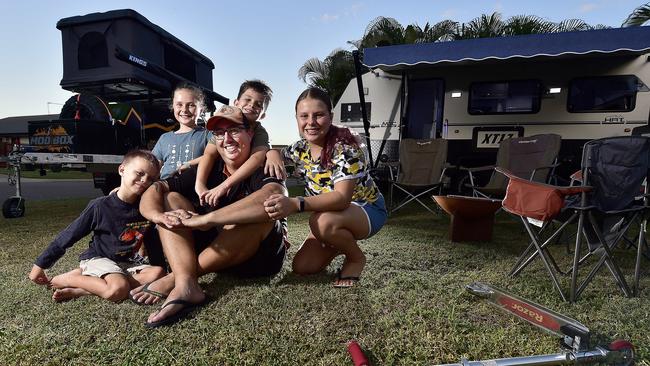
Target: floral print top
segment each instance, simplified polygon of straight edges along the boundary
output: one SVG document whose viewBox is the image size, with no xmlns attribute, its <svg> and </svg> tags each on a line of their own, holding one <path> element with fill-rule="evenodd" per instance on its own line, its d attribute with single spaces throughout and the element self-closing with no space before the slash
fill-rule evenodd
<svg viewBox="0 0 650 366">
<path fill-rule="evenodd" d="M 306 195 L 313 196 L 333 191 L 335 183 L 345 180 L 357 179 L 357 184 L 353 193 L 352 200 L 362 204 L 375 202 L 379 195 L 379 190 L 370 176 L 366 151 L 363 146 L 357 147 L 340 143 L 336 144 L 331 157 L 332 167 L 327 170 L 320 165 L 320 156 L 312 157 L 307 140 L 302 139 L 282 149 L 283 157 L 296 165 L 296 170 L 306 182 Z"/>
</svg>

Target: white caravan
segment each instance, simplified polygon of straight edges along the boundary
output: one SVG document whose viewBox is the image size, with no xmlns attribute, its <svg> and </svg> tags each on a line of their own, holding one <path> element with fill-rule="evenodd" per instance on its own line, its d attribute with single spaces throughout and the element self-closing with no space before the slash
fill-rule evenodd
<svg viewBox="0 0 650 366">
<path fill-rule="evenodd" d="M 648 125 L 650 99 L 650 27 L 637 27 L 467 40 L 424 44 L 402 45 L 365 49 L 363 63 L 372 71 L 362 76 L 362 87 L 368 111 L 368 127 L 374 159 L 381 153 L 386 154 L 389 160 L 397 160 L 397 146 L 400 138 L 426 138 L 441 137 L 449 140 L 449 162 L 456 165 L 474 166 L 493 163 L 497 147 L 504 138 L 557 132 L 563 139 L 560 157 L 568 170 L 579 166 L 582 146 L 586 141 L 602 137 L 631 134 L 633 128 Z M 352 79 L 335 109 L 335 122 L 347 125 L 363 134 L 364 129 L 360 108 L 357 81 Z"/>
</svg>

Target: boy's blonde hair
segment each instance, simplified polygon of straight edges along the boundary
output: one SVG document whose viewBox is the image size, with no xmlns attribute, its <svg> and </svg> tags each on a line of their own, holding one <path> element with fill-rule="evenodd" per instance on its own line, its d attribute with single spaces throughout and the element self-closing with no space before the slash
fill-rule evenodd
<svg viewBox="0 0 650 366">
<path fill-rule="evenodd" d="M 132 159 L 137 158 L 141 158 L 149 162 L 156 170 L 156 171 L 160 171 L 161 167 L 160 162 L 150 151 L 141 149 L 136 149 L 130 151 L 125 155 L 121 164 L 124 165 L 129 163 Z"/>
</svg>

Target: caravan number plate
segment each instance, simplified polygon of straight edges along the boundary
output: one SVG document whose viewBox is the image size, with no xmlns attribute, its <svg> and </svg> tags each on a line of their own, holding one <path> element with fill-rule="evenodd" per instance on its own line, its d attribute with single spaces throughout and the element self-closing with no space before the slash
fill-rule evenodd
<svg viewBox="0 0 650 366">
<path fill-rule="evenodd" d="M 501 142 L 506 139 L 510 138 L 514 138 L 518 137 L 523 136 L 523 128 L 519 127 L 520 128 L 504 129 L 476 129 L 473 134 L 475 145 L 474 143 L 475 148 L 479 149 L 492 148 L 498 148 Z"/>
</svg>

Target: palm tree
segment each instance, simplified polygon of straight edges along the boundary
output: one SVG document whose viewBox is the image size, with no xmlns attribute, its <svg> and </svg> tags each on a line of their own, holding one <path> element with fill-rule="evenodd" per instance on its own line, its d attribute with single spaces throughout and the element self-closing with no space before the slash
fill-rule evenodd
<svg viewBox="0 0 650 366">
<path fill-rule="evenodd" d="M 360 50 L 365 48 L 380 47 L 389 45 L 421 43 L 430 42 L 453 40 L 458 23 L 451 20 L 444 20 L 433 25 L 431 25 L 427 22 L 424 27 L 414 24 L 408 25 L 405 29 L 396 19 L 379 16 L 370 22 L 365 31 L 362 39 L 354 41 L 347 42 Z"/>
<path fill-rule="evenodd" d="M 640 26 L 647 22 L 650 18 L 650 3 L 647 3 L 635 9 L 622 24 L 622 27 Z"/>
<path fill-rule="evenodd" d="M 298 72 L 298 77 L 310 87 L 317 87 L 325 90 L 330 94 L 333 104 L 337 103 L 351 79 L 355 76 L 353 58 L 351 52 L 343 49 L 336 49 L 322 61 L 317 58 L 312 58 L 306 61 L 300 68 Z"/>
<path fill-rule="evenodd" d="M 457 39 L 487 38 L 492 37 L 498 37 L 503 35 L 505 30 L 505 23 L 502 19 L 500 13 L 495 12 L 490 15 L 483 14 L 478 17 L 473 19 L 467 23 L 461 25 L 457 32 Z"/>
<path fill-rule="evenodd" d="M 533 15 L 517 15 L 509 18 L 505 23 L 503 30 L 503 35 L 509 36 L 516 35 L 550 33 L 554 31 L 555 27 L 554 23 Z"/>
</svg>

